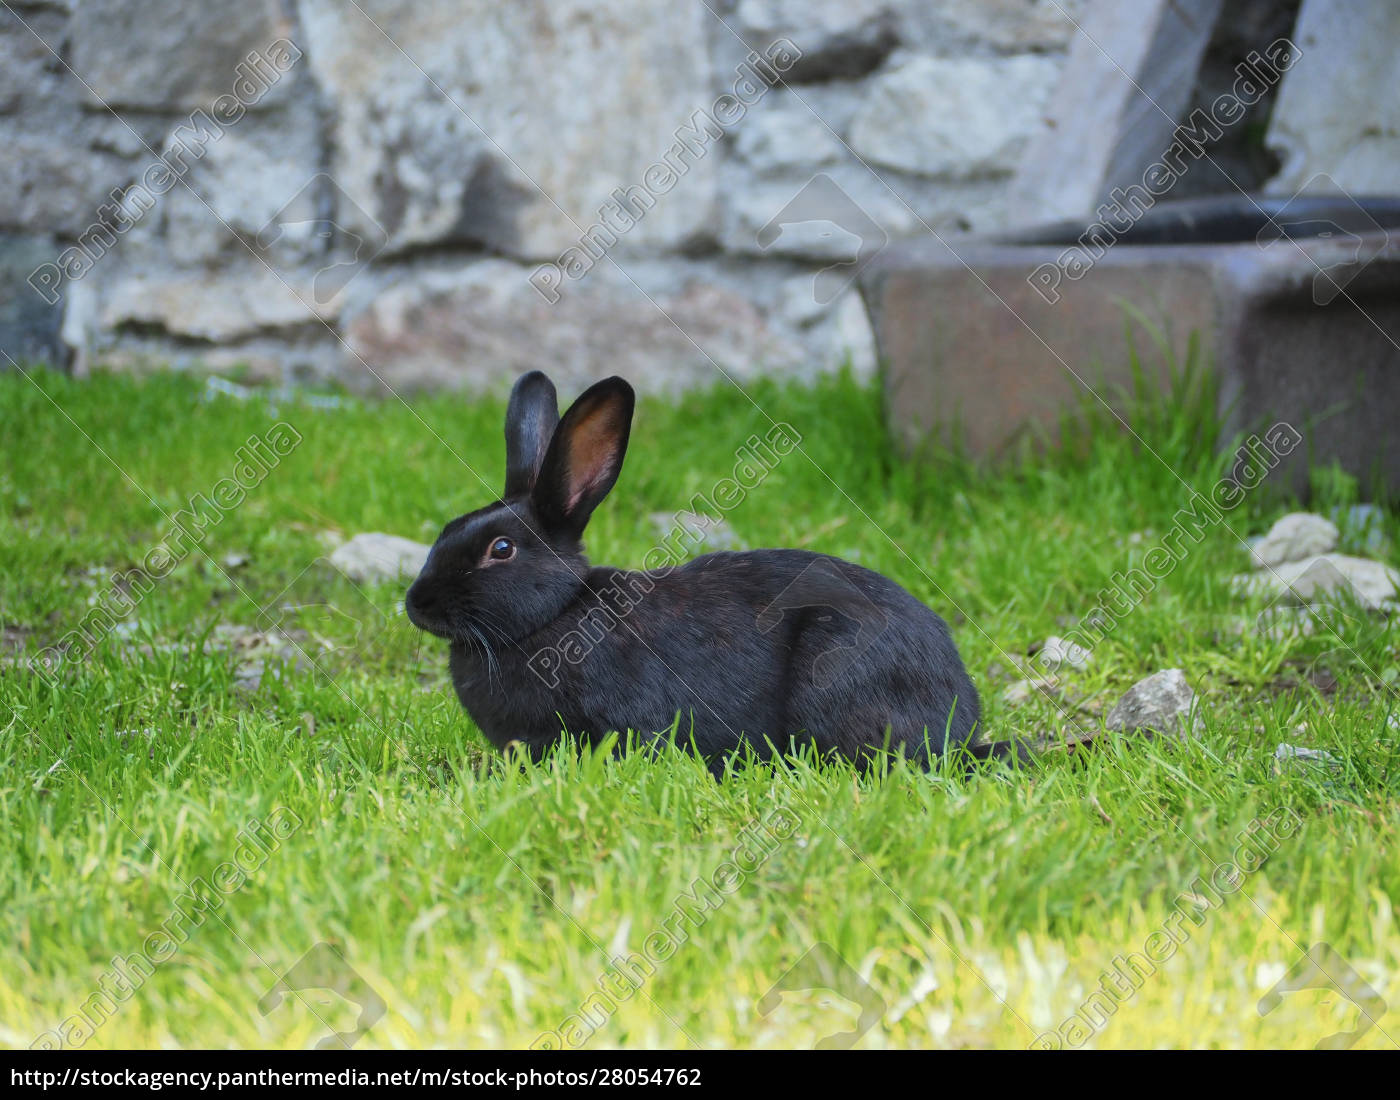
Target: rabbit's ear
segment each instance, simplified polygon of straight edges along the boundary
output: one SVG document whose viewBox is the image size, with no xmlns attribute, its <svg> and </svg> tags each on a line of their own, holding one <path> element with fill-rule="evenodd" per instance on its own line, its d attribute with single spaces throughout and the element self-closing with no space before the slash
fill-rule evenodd
<svg viewBox="0 0 1400 1100">
<path fill-rule="evenodd" d="M 583 393 L 568 410 L 553 436 L 533 492 L 534 508 L 549 529 L 579 536 L 593 511 L 612 488 L 620 472 L 628 440 L 635 399 L 631 386 L 622 379 L 614 376 L 596 384 Z"/>
<path fill-rule="evenodd" d="M 559 420 L 555 387 L 541 371 L 532 371 L 519 378 L 512 389 L 505 424 L 507 467 L 503 499 L 529 495 L 533 489 L 542 463 Z"/>
</svg>

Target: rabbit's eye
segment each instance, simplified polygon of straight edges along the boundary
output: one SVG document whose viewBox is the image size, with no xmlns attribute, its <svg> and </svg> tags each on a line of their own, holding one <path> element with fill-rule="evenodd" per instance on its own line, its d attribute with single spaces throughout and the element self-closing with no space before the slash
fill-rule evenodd
<svg viewBox="0 0 1400 1100">
<path fill-rule="evenodd" d="M 509 538 L 501 537 L 493 541 L 489 550 L 489 557 L 495 560 L 507 560 L 514 556 L 515 550 L 515 545 Z"/>
</svg>

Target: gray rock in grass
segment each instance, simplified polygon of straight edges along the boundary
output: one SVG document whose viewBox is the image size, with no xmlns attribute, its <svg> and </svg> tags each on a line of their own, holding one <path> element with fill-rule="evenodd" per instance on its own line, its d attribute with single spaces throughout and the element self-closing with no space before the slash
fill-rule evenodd
<svg viewBox="0 0 1400 1100">
<path fill-rule="evenodd" d="M 1291 513 L 1279 519 L 1263 537 L 1251 547 L 1252 564 L 1258 569 L 1306 559 L 1330 552 L 1336 548 L 1339 536 L 1338 526 L 1323 516 L 1307 513 Z"/>
<path fill-rule="evenodd" d="M 1300 762 L 1331 768 L 1340 768 L 1343 762 L 1332 754 L 1322 750 L 1284 743 L 1279 743 L 1273 755 L 1275 760 L 1281 763 Z"/>
<path fill-rule="evenodd" d="M 1194 732 L 1186 726 L 1196 696 L 1181 669 L 1166 669 L 1137 682 L 1111 709 L 1106 719 L 1106 727 L 1110 730 L 1127 732 L 1151 731 L 1180 740 Z"/>
<path fill-rule="evenodd" d="M 375 583 L 415 577 L 421 570 L 430 548 L 426 545 L 401 537 L 377 532 L 358 534 L 330 554 L 330 563 L 356 583 Z"/>
<path fill-rule="evenodd" d="M 1400 588 L 1400 572 L 1385 563 L 1336 553 L 1327 553 L 1303 560 L 1284 562 L 1256 572 L 1235 577 L 1233 582 L 1236 592 L 1243 595 L 1263 597 L 1280 603 L 1303 604 L 1311 607 L 1334 605 L 1340 608 L 1353 601 L 1368 610 L 1394 611 Z"/>
</svg>

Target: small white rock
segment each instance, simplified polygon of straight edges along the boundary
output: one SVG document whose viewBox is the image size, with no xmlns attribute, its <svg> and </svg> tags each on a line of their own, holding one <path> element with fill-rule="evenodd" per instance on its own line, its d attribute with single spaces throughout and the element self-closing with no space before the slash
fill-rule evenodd
<svg viewBox="0 0 1400 1100">
<path fill-rule="evenodd" d="M 1043 642 L 1035 656 L 1036 661 L 1044 668 L 1052 672 L 1066 666 L 1075 670 L 1083 670 L 1088 666 L 1091 656 L 1090 650 L 1078 644 L 1058 636 L 1050 636 Z"/>
<path fill-rule="evenodd" d="M 1342 761 L 1333 755 L 1323 750 L 1314 749 L 1285 743 L 1280 743 L 1273 754 L 1276 761 L 1284 762 L 1296 760 L 1318 764 L 1331 768 L 1342 766 Z"/>
<path fill-rule="evenodd" d="M 1325 517 L 1309 513 L 1291 513 L 1278 520 L 1264 537 L 1251 547 L 1250 555 L 1254 568 L 1264 568 L 1311 558 L 1334 550 L 1338 543 L 1339 531 L 1336 525 Z"/>
<path fill-rule="evenodd" d="M 1394 601 L 1400 592 L 1400 572 L 1381 562 L 1334 553 L 1327 553 L 1300 561 L 1288 561 L 1254 573 L 1236 576 L 1233 582 L 1236 593 L 1316 606 L 1329 603 L 1343 604 L 1350 596 L 1367 610 L 1392 610 Z"/>
<path fill-rule="evenodd" d="M 426 545 L 401 537 L 376 532 L 358 534 L 330 554 L 330 563 L 356 583 L 372 583 L 414 577 L 421 571 L 430 548 Z"/>
</svg>

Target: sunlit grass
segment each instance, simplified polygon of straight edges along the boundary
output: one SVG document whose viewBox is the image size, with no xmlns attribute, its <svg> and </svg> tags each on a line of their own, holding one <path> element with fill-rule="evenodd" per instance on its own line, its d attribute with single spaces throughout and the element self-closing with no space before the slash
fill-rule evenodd
<svg viewBox="0 0 1400 1100">
<path fill-rule="evenodd" d="M 1255 821 L 1284 812 L 1298 825 L 1255 871 L 1203 908 L 1172 955 L 1086 1039 L 1090 1046 L 1310 1046 L 1357 1017 L 1333 991 L 1298 994 L 1263 1016 L 1258 1001 L 1316 943 L 1327 943 L 1391 1005 L 1400 1005 L 1400 936 L 1391 907 L 1400 885 L 1395 627 L 1383 619 L 1353 618 L 1311 636 L 1272 641 L 1247 629 L 1257 609 L 1231 595 L 1228 578 L 1245 564 L 1238 536 L 1261 531 L 1291 503 L 1268 482 L 1225 518 L 1096 648 L 1089 669 L 1064 676 L 1072 701 L 1007 708 L 999 697 L 1032 643 L 1076 625 L 1114 574 L 1135 565 L 1190 497 L 1224 472 L 1204 402 L 1134 405 L 1135 440 L 1102 418 L 1072 423 L 1065 452 L 989 472 L 950 458 L 910 465 L 886 445 L 878 394 L 848 379 L 690 395 L 680 406 L 643 402 L 621 483 L 589 527 L 593 560 L 637 567 L 661 536 L 649 515 L 681 509 L 732 471 L 739 446 L 782 420 L 803 440 L 726 519 L 750 546 L 799 545 L 851 558 L 892 576 L 947 618 L 981 693 L 991 734 L 1089 728 L 1135 680 L 1164 667 L 1182 667 L 1200 695 L 1204 730 L 1189 746 L 1123 738 L 1028 768 L 871 774 L 809 761 L 739 770 L 719 784 L 690 756 L 556 758 L 523 769 L 494 756 L 450 695 L 442 646 L 403 623 L 395 585 L 360 592 L 324 568 L 325 535 L 380 530 L 429 542 L 446 519 L 489 501 L 502 481 L 501 401 L 444 397 L 327 409 L 203 398 L 197 379 L 95 377 L 81 384 L 41 373 L 0 376 L 0 609 L 8 667 L 0 668 L 0 817 L 9 843 L 0 859 L 0 1042 L 26 1047 L 46 1032 L 66 1038 L 114 959 L 146 950 L 191 883 L 236 857 L 249 822 L 293 822 L 246 874 L 85 1041 L 85 1046 L 307 1046 L 354 1025 L 359 1009 L 330 995 L 294 995 L 263 1012 L 258 1001 L 317 943 L 331 944 L 382 1008 L 361 1045 L 516 1046 L 556 1033 L 594 1046 L 806 1046 L 858 1023 L 859 1005 L 769 990 L 816 944 L 846 961 L 879 1014 L 860 1046 L 1027 1046 L 1081 1010 L 1117 957 L 1138 952 Z M 282 420 L 303 439 L 141 602 L 122 629 L 50 682 L 22 662 L 75 627 L 118 572 L 133 568 L 170 527 L 166 517 L 233 474 L 238 448 Z M 257 625 L 288 588 L 349 610 L 345 625 L 299 637 L 319 667 L 275 660 L 255 687 L 214 628 Z M 779 811 L 791 819 L 710 911 L 674 927 L 672 949 L 633 993 L 600 1002 L 600 978 L 674 919 L 677 904 Z M 1338 766 L 1275 765 L 1280 741 L 1327 750 Z M 1330 472 L 1314 506 L 1347 503 L 1356 486 Z M 1358 1045 L 1394 1047 L 1400 1019 L 1391 1012 Z"/>
</svg>

